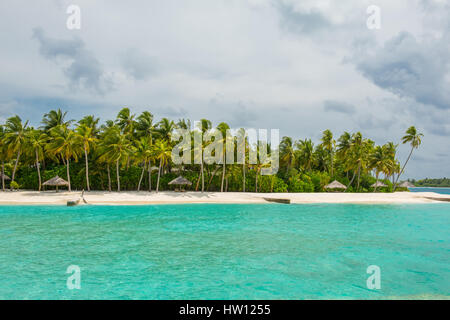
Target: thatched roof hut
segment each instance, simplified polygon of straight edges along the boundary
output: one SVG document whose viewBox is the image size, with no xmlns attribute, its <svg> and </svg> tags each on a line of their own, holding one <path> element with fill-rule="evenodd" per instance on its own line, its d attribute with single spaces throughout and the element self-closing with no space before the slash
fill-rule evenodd
<svg viewBox="0 0 450 320">
<path fill-rule="evenodd" d="M 347 187 L 338 181 L 336 180 L 333 181 L 333 182 L 329 184 L 324 187 L 326 189 L 345 189 L 343 190 L 347 189 Z"/>
<path fill-rule="evenodd" d="M 63 186 L 68 186 L 69 184 L 70 183 L 63 179 L 58 176 L 56 176 L 43 183 L 44 186 L 56 186 L 56 191 L 58 191 L 58 187 Z"/>
<path fill-rule="evenodd" d="M 398 186 L 400 187 L 405 188 L 415 188 L 415 186 L 411 183 L 408 181 L 406 181 L 402 183 Z"/>
<path fill-rule="evenodd" d="M 377 182 L 371 185 L 371 187 L 375 187 L 373 188 L 378 187 L 376 188 L 383 187 L 387 187 L 387 185 L 386 185 L 380 181 L 377 181 Z"/>
<path fill-rule="evenodd" d="M 171 185 L 192 185 L 192 182 L 185 178 L 181 176 L 180 176 L 175 179 L 169 182 L 168 184 Z"/>
</svg>

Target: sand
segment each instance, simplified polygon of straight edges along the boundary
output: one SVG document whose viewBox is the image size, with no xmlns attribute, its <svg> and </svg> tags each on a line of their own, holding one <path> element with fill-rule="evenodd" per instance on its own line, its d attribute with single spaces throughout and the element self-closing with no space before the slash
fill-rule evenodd
<svg viewBox="0 0 450 320">
<path fill-rule="evenodd" d="M 373 204 L 428 203 L 441 203 L 446 199 L 449 201 L 450 196 L 429 192 L 422 192 L 418 193 L 408 192 L 384 193 L 247 193 L 229 192 L 225 193 L 215 192 L 161 192 L 157 193 L 154 191 L 150 193 L 146 191 L 136 192 L 112 192 L 95 191 L 91 192 L 85 192 L 84 196 L 88 204 L 99 205 L 129 205 L 162 204 L 203 203 L 269 203 L 263 198 L 269 198 L 290 199 L 292 203 L 340 203 Z M 0 193 L 0 205 L 32 205 L 36 204 L 55 205 L 66 205 L 68 200 L 75 200 L 80 198 L 81 192 L 63 192 L 47 191 L 43 192 L 31 191 L 6 191 Z"/>
</svg>

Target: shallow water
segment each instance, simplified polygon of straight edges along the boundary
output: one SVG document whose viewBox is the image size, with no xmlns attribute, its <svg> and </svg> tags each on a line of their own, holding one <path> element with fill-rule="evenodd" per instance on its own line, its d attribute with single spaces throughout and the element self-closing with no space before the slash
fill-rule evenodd
<svg viewBox="0 0 450 320">
<path fill-rule="evenodd" d="M 412 192 L 434 192 L 440 194 L 450 194 L 450 188 L 438 187 L 440 188 L 426 187 L 415 187 L 408 189 Z"/>
<path fill-rule="evenodd" d="M 0 298 L 5 299 L 317 299 L 444 298 L 450 296 L 450 203 L 412 205 L 362 205 L 340 204 L 288 205 L 269 204 L 231 205 L 202 204 L 139 206 L 82 206 L 69 208 L 60 206 L 0 206 Z M 66 285 L 68 265 L 78 265 L 81 269 L 81 290 L 69 290 Z M 378 265 L 381 269 L 381 290 L 369 290 L 366 285 L 368 265 Z"/>
</svg>

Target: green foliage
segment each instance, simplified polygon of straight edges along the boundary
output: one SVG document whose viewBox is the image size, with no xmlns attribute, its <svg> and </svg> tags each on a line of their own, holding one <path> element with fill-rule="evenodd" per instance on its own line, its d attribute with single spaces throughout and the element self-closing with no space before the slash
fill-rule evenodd
<svg viewBox="0 0 450 320">
<path fill-rule="evenodd" d="M 12 181 L 10 184 L 11 188 L 15 190 L 15 189 L 19 189 L 20 187 L 18 183 L 16 181 Z"/>
</svg>

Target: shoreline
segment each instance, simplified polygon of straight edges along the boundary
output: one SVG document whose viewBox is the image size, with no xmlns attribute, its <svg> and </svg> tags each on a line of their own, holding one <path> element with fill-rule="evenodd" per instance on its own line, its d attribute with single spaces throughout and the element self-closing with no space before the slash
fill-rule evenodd
<svg viewBox="0 0 450 320">
<path fill-rule="evenodd" d="M 263 198 L 284 199 L 289 199 L 292 204 L 330 204 L 334 203 L 361 204 L 399 204 L 444 203 L 450 200 L 450 196 L 431 192 L 406 192 L 384 193 L 277 193 L 207 192 L 180 192 L 166 191 L 162 192 L 134 191 L 114 192 L 92 191 L 84 193 L 84 197 L 89 205 L 146 205 L 177 204 L 201 204 L 205 203 L 226 204 L 254 204 L 271 203 Z M 0 205 L 66 205 L 68 200 L 76 200 L 80 198 L 81 192 L 77 191 L 72 192 L 38 191 L 8 191 L 0 193 Z M 81 201 L 79 205 L 84 205 Z"/>
</svg>

